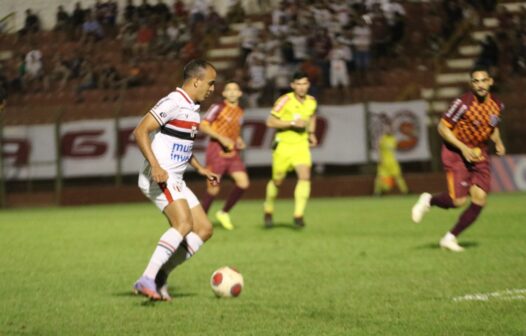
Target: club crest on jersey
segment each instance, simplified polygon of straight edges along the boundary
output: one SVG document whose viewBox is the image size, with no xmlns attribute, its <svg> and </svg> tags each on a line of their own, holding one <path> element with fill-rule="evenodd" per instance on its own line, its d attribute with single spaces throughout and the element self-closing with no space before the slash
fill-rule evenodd
<svg viewBox="0 0 526 336">
<path fill-rule="evenodd" d="M 500 120 L 499 116 L 492 114 L 489 117 L 489 122 L 492 127 L 496 127 L 498 124 Z"/>
<path fill-rule="evenodd" d="M 165 112 L 161 112 L 160 115 L 162 118 L 166 118 L 167 114 Z"/>
</svg>

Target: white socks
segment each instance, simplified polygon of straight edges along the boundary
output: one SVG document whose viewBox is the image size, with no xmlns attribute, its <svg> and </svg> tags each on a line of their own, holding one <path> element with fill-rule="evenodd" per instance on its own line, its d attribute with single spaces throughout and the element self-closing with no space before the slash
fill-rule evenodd
<svg viewBox="0 0 526 336">
<path fill-rule="evenodd" d="M 158 272 L 162 265 L 166 263 L 170 258 L 177 250 L 183 239 L 182 235 L 174 228 L 170 228 L 162 235 L 156 248 L 143 274 L 145 276 L 151 279 L 155 279 Z"/>
<path fill-rule="evenodd" d="M 190 232 L 181 243 L 179 248 L 170 258 L 167 263 L 163 265 L 162 269 L 168 274 L 179 265 L 193 256 L 204 243 L 200 237 L 194 232 Z"/>
</svg>

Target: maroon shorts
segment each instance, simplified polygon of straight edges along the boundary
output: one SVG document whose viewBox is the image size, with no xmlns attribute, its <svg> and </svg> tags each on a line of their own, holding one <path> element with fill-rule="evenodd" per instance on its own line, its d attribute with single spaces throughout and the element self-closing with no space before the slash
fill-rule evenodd
<svg viewBox="0 0 526 336">
<path fill-rule="evenodd" d="M 206 151 L 206 163 L 207 167 L 215 173 L 220 175 L 224 175 L 226 173 L 231 174 L 235 172 L 245 172 L 246 170 L 245 166 L 240 157 L 238 151 L 231 152 L 225 153 L 222 149 L 221 145 L 215 141 L 210 141 Z"/>
<path fill-rule="evenodd" d="M 487 151 L 483 149 L 484 160 L 476 163 L 470 163 L 465 161 L 461 153 L 444 145 L 443 144 L 441 156 L 443 165 L 446 172 L 447 181 L 449 194 L 452 199 L 465 197 L 469 194 L 469 190 L 472 185 L 476 185 L 488 193 L 490 192 L 490 185 L 491 181 L 489 157 Z"/>
</svg>

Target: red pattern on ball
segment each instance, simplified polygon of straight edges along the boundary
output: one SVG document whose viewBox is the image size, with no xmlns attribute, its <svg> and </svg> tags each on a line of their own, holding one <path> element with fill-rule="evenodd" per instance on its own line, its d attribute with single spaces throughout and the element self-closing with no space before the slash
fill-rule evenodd
<svg viewBox="0 0 526 336">
<path fill-rule="evenodd" d="M 213 279 L 213 285 L 217 286 L 222 283 L 223 277 L 222 273 L 218 272 L 219 273 L 214 274 Z"/>
<path fill-rule="evenodd" d="M 232 296 L 235 297 L 239 296 L 241 292 L 242 288 L 241 284 L 238 283 L 233 286 L 232 287 L 230 291 Z"/>
</svg>

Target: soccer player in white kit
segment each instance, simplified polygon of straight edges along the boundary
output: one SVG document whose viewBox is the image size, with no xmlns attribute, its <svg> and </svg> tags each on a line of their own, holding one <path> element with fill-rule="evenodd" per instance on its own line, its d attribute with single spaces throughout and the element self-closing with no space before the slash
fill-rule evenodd
<svg viewBox="0 0 526 336">
<path fill-rule="evenodd" d="M 169 273 L 178 265 L 194 255 L 204 242 L 212 236 L 212 225 L 195 195 L 186 185 L 183 179 L 183 174 L 188 164 L 192 165 L 198 172 L 213 183 L 219 183 L 219 176 L 202 166 L 192 154 L 192 148 L 200 121 L 199 104 L 214 91 L 216 71 L 213 65 L 203 60 L 192 60 L 184 67 L 183 78 L 183 85 L 163 98 L 143 117 L 134 131 L 135 139 L 145 159 L 138 183 L 141 190 L 166 216 L 171 227 L 162 235 L 152 256 L 143 274 L 134 285 L 134 291 L 155 300 L 171 300 L 166 284 Z"/>
</svg>

